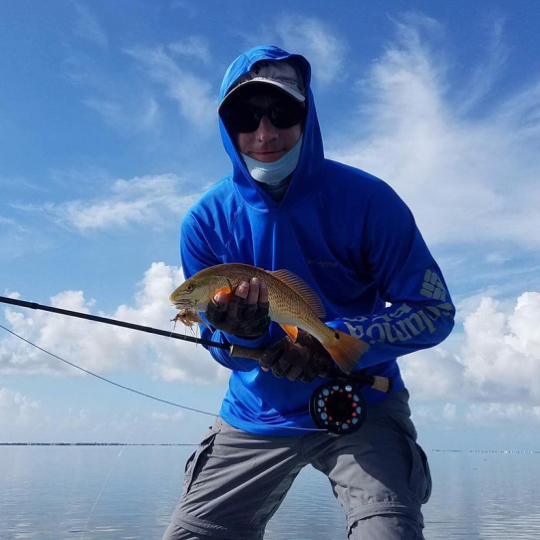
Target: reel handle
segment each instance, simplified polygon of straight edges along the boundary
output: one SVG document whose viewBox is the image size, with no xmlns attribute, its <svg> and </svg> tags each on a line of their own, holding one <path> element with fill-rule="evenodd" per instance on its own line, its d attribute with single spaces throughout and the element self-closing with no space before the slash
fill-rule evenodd
<svg viewBox="0 0 540 540">
<path fill-rule="evenodd" d="M 391 392 L 393 388 L 393 382 L 391 378 L 374 375 L 375 376 L 369 376 L 358 372 L 354 372 L 350 374 L 346 374 L 336 369 L 329 374 L 330 377 L 339 380 L 351 382 L 355 382 L 373 389 L 387 394 Z"/>
</svg>

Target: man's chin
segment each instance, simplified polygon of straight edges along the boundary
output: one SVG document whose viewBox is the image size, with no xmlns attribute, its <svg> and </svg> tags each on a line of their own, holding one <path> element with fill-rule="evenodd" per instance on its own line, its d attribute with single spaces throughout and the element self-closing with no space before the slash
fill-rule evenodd
<svg viewBox="0 0 540 540">
<path fill-rule="evenodd" d="M 271 152 L 259 153 L 253 152 L 247 155 L 258 161 L 267 163 L 274 162 L 278 160 L 286 154 L 283 150 L 278 152 Z"/>
</svg>

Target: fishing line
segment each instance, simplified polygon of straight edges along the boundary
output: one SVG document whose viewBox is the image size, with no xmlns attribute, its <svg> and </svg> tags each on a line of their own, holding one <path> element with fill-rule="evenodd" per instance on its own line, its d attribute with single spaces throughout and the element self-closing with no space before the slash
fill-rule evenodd
<svg viewBox="0 0 540 540">
<path fill-rule="evenodd" d="M 147 398 L 155 401 L 173 406 L 182 409 L 217 418 L 221 416 L 218 414 L 183 405 L 148 394 L 132 388 L 113 381 L 102 376 L 96 374 L 69 361 L 64 359 L 57 355 L 46 350 L 5 327 L 0 324 L 0 327 L 12 335 L 39 350 L 77 369 L 92 376 L 117 387 Z M 283 429 L 289 429 L 313 432 L 325 432 L 325 429 L 311 428 L 304 428 L 292 426 L 279 426 Z M 253 425 L 267 425 L 265 424 L 243 420 L 243 423 Z"/>
<path fill-rule="evenodd" d="M 150 399 L 186 410 L 215 417 L 218 416 L 217 414 L 190 407 L 159 398 L 118 383 L 94 373 L 71 362 L 62 358 L 57 355 L 46 350 L 19 335 L 0 324 L 0 328 L 1 328 L 30 345 L 47 354 L 73 367 L 90 375 L 115 386 Z"/>
<path fill-rule="evenodd" d="M 160 352 L 156 360 L 156 364 L 160 359 L 166 347 L 170 348 L 171 344 L 169 339 L 166 344 L 162 347 Z M 170 338 L 173 336 L 176 326 L 176 320 L 174 320 L 173 328 L 172 328 L 171 332 L 168 337 Z"/>
<path fill-rule="evenodd" d="M 136 416 L 129 432 L 126 438 L 124 445 L 120 450 L 112 466 L 104 483 L 102 487 L 87 519 L 83 529 L 79 540 L 82 540 L 85 533 L 88 525 L 96 507 L 99 501 L 118 462 L 122 454 L 124 449 L 127 444 L 135 426 L 138 420 L 138 416 Z M 140 413 L 140 407 L 139 410 Z"/>
</svg>

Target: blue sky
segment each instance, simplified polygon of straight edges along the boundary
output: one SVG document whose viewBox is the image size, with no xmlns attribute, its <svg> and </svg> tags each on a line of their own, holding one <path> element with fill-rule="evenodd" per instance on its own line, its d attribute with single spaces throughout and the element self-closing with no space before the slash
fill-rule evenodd
<svg viewBox="0 0 540 540">
<path fill-rule="evenodd" d="M 275 44 L 307 56 L 314 68 L 313 85 L 327 156 L 357 166 L 388 181 L 412 208 L 423 234 L 441 266 L 459 310 L 456 330 L 440 347 L 401 359 L 421 439 L 427 447 L 540 449 L 540 399 L 540 65 L 537 30 L 540 19 L 539 2 L 457 1 L 315 2 L 177 1 L 164 2 L 66 1 L 52 3 L 6 0 L 0 8 L 0 293 L 172 330 L 168 295 L 182 281 L 178 251 L 178 230 L 183 213 L 206 188 L 229 172 L 230 164 L 221 144 L 215 111 L 220 82 L 227 66 L 237 55 L 256 44 Z M 3 333 L 0 337 L 0 430 L 3 440 L 125 440 L 145 442 L 194 442 L 209 419 L 154 403 L 91 379 Z M 0 307 L 0 323 L 55 353 L 114 380 L 186 405 L 217 411 L 226 387 L 227 373 L 212 362 L 202 348 L 51 315 Z"/>
</svg>

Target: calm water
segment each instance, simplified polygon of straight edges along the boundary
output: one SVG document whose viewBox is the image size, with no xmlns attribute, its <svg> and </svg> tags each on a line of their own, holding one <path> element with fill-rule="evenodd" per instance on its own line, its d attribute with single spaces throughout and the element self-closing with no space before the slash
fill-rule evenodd
<svg viewBox="0 0 540 540">
<path fill-rule="evenodd" d="M 179 497 L 184 463 L 193 447 L 124 447 L 120 456 L 118 447 L 24 447 L 0 447 L 0 540 L 28 539 L 51 540 L 76 539 L 132 539 L 159 540 Z M 431 500 L 424 508 L 427 540 L 465 539 L 470 540 L 540 539 L 540 454 L 485 454 L 428 452 L 435 485 Z M 279 511 L 267 527 L 267 540 L 304 539 L 316 540 L 345 538 L 345 521 L 339 504 L 334 500 L 326 477 L 307 467 L 300 475 Z M 102 495 L 96 505 L 83 536 L 84 526 L 102 489 Z"/>
</svg>

